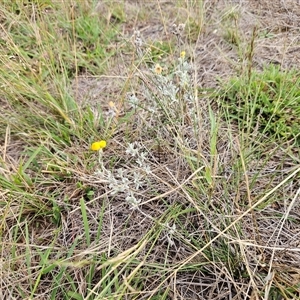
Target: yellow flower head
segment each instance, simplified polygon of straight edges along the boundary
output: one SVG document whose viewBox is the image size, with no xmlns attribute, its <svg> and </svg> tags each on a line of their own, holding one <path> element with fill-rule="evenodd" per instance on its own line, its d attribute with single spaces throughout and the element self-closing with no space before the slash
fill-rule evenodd
<svg viewBox="0 0 300 300">
<path fill-rule="evenodd" d="M 162 66 L 161 68 L 160 64 L 156 64 L 155 67 L 154 72 L 158 75 L 160 75 L 162 72 Z"/>
<path fill-rule="evenodd" d="M 110 108 L 115 108 L 116 107 L 114 102 L 112 101 L 111 100 L 108 104 Z"/>
<path fill-rule="evenodd" d="M 181 51 L 180 56 L 180 58 L 184 59 L 186 55 L 186 52 L 185 51 Z"/>
<path fill-rule="evenodd" d="M 105 140 L 102 140 L 92 143 L 91 148 L 91 150 L 96 151 L 100 150 L 106 147 L 106 142 Z"/>
</svg>

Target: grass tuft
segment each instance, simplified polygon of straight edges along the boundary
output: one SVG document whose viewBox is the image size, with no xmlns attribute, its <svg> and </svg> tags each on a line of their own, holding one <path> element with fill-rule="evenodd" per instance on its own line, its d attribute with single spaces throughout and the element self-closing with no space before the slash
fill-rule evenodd
<svg viewBox="0 0 300 300">
<path fill-rule="evenodd" d="M 248 78 L 243 76 L 231 79 L 222 93 L 220 100 L 220 104 L 228 110 L 230 119 L 238 120 L 239 128 L 245 131 L 249 134 L 257 131 L 278 141 L 292 141 L 299 146 L 300 118 L 300 113 L 299 102 L 300 104 L 298 70 L 281 71 L 279 67 L 271 65 L 260 72 L 255 72 Z"/>
</svg>

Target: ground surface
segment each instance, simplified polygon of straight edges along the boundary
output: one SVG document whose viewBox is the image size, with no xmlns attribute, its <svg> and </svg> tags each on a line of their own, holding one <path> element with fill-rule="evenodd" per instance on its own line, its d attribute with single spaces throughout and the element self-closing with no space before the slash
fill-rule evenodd
<svg viewBox="0 0 300 300">
<path fill-rule="evenodd" d="M 219 86 L 219 81 L 229 78 L 242 68 L 247 68 L 249 47 L 253 35 L 255 36 L 254 49 L 252 64 L 254 69 L 261 70 L 268 64 L 280 65 L 283 69 L 296 68 L 300 66 L 299 38 L 300 6 L 296 1 L 205 1 L 202 8 L 188 13 L 200 30 L 199 36 L 186 32 L 183 37 L 184 41 L 181 49 L 186 49 L 190 56 L 195 59 L 195 70 L 198 86 L 205 88 L 215 88 Z M 261 214 L 256 215 L 257 220 L 253 221 L 250 216 L 243 221 L 244 235 L 242 239 L 248 240 L 250 245 L 255 240 L 268 249 L 263 250 L 249 246 L 241 251 L 253 268 L 252 273 L 262 269 L 266 269 L 266 278 L 262 280 L 261 285 L 267 285 L 274 280 L 279 282 L 289 280 L 296 284 L 300 279 L 299 266 L 300 259 L 298 250 L 299 244 L 299 198 L 289 215 L 298 220 L 294 225 L 287 222 L 282 223 L 282 228 L 275 222 L 270 223 L 269 217 L 280 211 L 284 212 L 287 208 L 277 203 Z M 133 33 L 135 29 L 139 29 L 146 42 L 150 45 L 156 41 L 169 41 L 175 39 L 171 32 L 173 24 L 185 23 L 187 16 L 176 8 L 171 1 L 141 3 L 130 1 L 124 5 L 128 6 L 129 14 L 136 13 L 143 9 L 147 10 L 147 21 L 133 24 L 131 19 L 124 27 L 124 36 L 129 38 Z M 243 280 L 237 285 L 232 277 L 226 285 L 222 278 L 227 276 L 221 269 L 215 270 L 215 265 L 207 275 L 196 272 L 177 274 L 174 294 L 181 299 L 231 299 L 247 299 L 242 287 L 248 280 Z M 119 93 L 118 80 L 122 83 L 128 77 L 126 59 L 122 57 L 112 75 L 114 79 L 105 76 L 102 80 L 97 79 L 87 80 L 95 86 L 86 89 L 86 78 L 79 79 L 79 86 L 82 82 L 84 88 L 80 94 L 86 97 L 86 93 L 103 94 L 104 103 L 108 103 L 111 96 Z M 281 168 L 283 177 L 279 176 L 273 183 L 274 186 L 284 178 L 284 170 L 292 163 L 287 156 L 282 160 L 284 154 L 278 151 L 279 159 L 274 156 L 266 165 L 261 166 L 259 162 L 254 162 L 254 169 L 261 168 L 261 174 L 262 178 L 267 174 L 272 174 L 273 170 Z M 283 191 L 287 202 L 289 197 L 294 197 L 298 183 L 294 182 L 290 189 Z M 144 234 L 145 229 L 137 228 L 130 226 L 130 231 L 134 230 L 134 239 L 131 245 Z M 176 254 L 172 254 L 174 262 L 186 258 L 189 254 L 180 253 L 180 246 Z M 230 159 L 226 147 L 226 142 L 222 141 L 224 151 L 219 153 L 224 162 Z M 240 197 L 239 193 L 246 193 L 241 186 L 239 191 L 231 191 L 233 199 Z M 252 188 L 259 191 L 266 182 L 262 179 Z M 265 262 L 272 260 L 272 272 L 268 273 Z M 222 199 L 222 186 L 214 196 L 216 200 Z M 121 224 L 123 216 L 115 217 L 116 229 Z M 240 285 L 240 292 L 230 293 L 231 288 Z M 275 251 L 271 248 L 276 244 L 281 247 L 282 251 Z M 141 224 L 142 220 L 138 215 L 133 223 Z M 166 162 L 165 167 L 172 168 L 173 162 Z M 196 221 L 196 227 L 201 228 L 201 221 Z M 182 204 L 187 200 L 176 199 Z M 284 249 L 285 247 L 294 249 L 290 251 Z M 282 262 L 283 256 L 287 258 Z M 229 212 L 234 215 L 234 211 Z"/>
<path fill-rule="evenodd" d="M 14 206 L 9 193 L 11 186 L 3 184 L 1 192 L 12 205 L 3 209 L 3 237 L 13 246 L 2 246 L 2 267 L 6 257 L 10 257 L 2 271 L 1 285 L 3 298 L 20 299 L 22 294 L 10 281 L 17 281 L 27 299 L 50 299 L 56 289 L 56 299 L 296 299 L 300 298 L 300 236 L 299 147 L 272 140 L 267 142 L 255 132 L 244 136 L 234 122 L 228 122 L 220 111 L 214 96 L 231 77 L 256 70 L 262 71 L 265 66 L 272 64 L 280 66 L 282 71 L 300 67 L 299 37 L 300 7 L 298 1 L 242 1 L 148 1 L 100 2 L 92 13 L 101 15 L 108 24 L 120 23 L 120 33 L 107 48 L 115 52 L 101 76 L 84 69 L 72 74 L 68 86 L 69 93 L 84 113 L 90 108 L 96 124 L 103 112 L 104 123 L 99 122 L 93 133 L 109 136 L 108 145 L 101 158 L 105 167 L 97 169 L 98 156 L 88 156 L 85 132 L 79 137 L 70 137 L 72 143 L 57 147 L 47 138 L 39 137 L 54 155 L 50 160 L 43 156 L 37 161 L 42 168 L 42 178 L 25 188 L 26 194 L 17 189 L 12 197 L 24 199 L 29 195 L 39 198 L 45 205 L 40 207 L 24 200 L 20 216 L 20 204 Z M 150 112 L 165 94 L 153 75 L 153 66 L 159 62 L 166 73 L 173 68 L 183 50 L 192 67 L 189 72 L 192 78 L 191 90 L 200 93 L 197 102 L 180 108 L 184 112 L 195 109 L 197 113 L 197 121 L 193 123 L 192 115 L 172 113 L 173 103 L 169 102 L 166 109 Z M 17 169 L 24 156 L 20 155 L 21 145 L 12 133 L 11 143 L 3 147 L 3 161 L 8 164 L 1 171 L 6 179 Z M 148 47 L 157 52 L 150 64 L 142 64 L 134 48 L 135 30 L 139 30 L 143 43 L 143 52 Z M 131 110 L 128 100 L 129 94 L 136 94 L 145 110 Z M 128 152 L 128 143 L 132 143 L 147 156 L 147 165 L 141 156 L 135 157 Z M 174 25 L 185 24 L 184 32 L 179 36 L 173 35 Z M 111 126 L 104 127 L 114 106 L 116 113 Z M 53 211 L 55 222 L 46 214 L 41 213 L 43 209 Z M 140 186 L 134 187 L 133 182 L 138 185 L 137 175 L 142 177 Z M 215 118 L 218 124 L 216 136 L 213 131 Z M 120 2 L 123 13 L 118 21 Z M 142 203 L 134 202 L 137 194 Z M 12 107 L 6 106 L 3 116 Z M 56 181 L 51 178 L 52 174 L 58 175 Z M 17 266 L 27 263 L 28 268 Z M 18 231 L 9 228 L 22 228 Z"/>
</svg>

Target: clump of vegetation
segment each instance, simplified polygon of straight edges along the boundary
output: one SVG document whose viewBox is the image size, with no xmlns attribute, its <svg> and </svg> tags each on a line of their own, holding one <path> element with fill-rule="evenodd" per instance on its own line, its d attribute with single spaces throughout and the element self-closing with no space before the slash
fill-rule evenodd
<svg viewBox="0 0 300 300">
<path fill-rule="evenodd" d="M 199 89 L 197 78 L 198 68 L 192 42 L 199 39 L 205 14 L 205 5 L 200 1 L 178 1 L 178 6 L 187 4 L 186 13 L 201 11 L 203 18 L 194 22 L 192 17 L 174 19 L 160 16 L 155 21 L 135 19 L 134 23 L 121 27 L 127 18 L 123 8 L 127 2 L 106 1 L 105 11 L 94 1 L 14 1 L 5 0 L 0 8 L 1 27 L 0 54 L 0 205 L 1 293 L 2 299 L 62 299 L 91 300 L 114 299 L 246 299 L 294 299 L 299 296 L 298 261 L 299 215 L 293 213 L 300 191 L 298 187 L 299 161 L 276 145 L 270 149 L 263 143 L 249 147 L 239 130 L 226 121 L 227 113 L 212 106 L 210 100 L 212 96 L 204 85 Z M 249 81 L 233 80 L 223 93 L 223 101 L 238 120 L 248 120 L 251 125 L 255 123 L 255 110 L 250 104 L 239 118 L 236 112 L 253 98 L 262 105 L 258 96 L 264 89 L 254 73 Z M 285 79 L 266 81 L 268 96 L 278 102 L 269 89 L 279 90 L 281 99 L 295 99 L 297 83 L 287 87 Z M 140 24 L 156 24 L 158 19 L 170 33 L 166 36 L 150 39 Z M 160 12 L 167 1 L 145 1 L 143 5 Z M 234 110 L 231 106 L 235 98 L 239 103 Z"/>
<path fill-rule="evenodd" d="M 248 132 L 253 132 L 258 131 L 278 141 L 295 141 L 296 144 L 300 145 L 300 85 L 299 72 L 295 70 L 285 71 L 280 70 L 279 66 L 270 65 L 261 72 L 256 71 L 251 73 L 250 78 L 247 76 L 232 78 L 221 92 L 220 104 L 228 110 L 230 118 L 237 120 L 241 129 Z"/>
</svg>

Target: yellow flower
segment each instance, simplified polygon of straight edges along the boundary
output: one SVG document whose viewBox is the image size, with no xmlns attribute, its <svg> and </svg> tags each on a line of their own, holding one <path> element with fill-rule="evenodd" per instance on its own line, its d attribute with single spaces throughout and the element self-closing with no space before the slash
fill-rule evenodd
<svg viewBox="0 0 300 300">
<path fill-rule="evenodd" d="M 115 108 L 115 103 L 112 101 L 110 101 L 109 104 L 108 104 L 110 108 Z"/>
<path fill-rule="evenodd" d="M 160 75 L 162 72 L 162 66 L 161 68 L 160 64 L 156 64 L 155 67 L 154 72 L 158 75 Z"/>
<path fill-rule="evenodd" d="M 184 59 L 186 55 L 186 52 L 185 51 L 181 51 L 180 56 L 180 58 Z"/>
<path fill-rule="evenodd" d="M 104 140 L 100 140 L 102 141 L 99 141 L 92 143 L 91 148 L 91 150 L 96 151 L 100 150 L 106 147 L 106 141 Z"/>
</svg>

